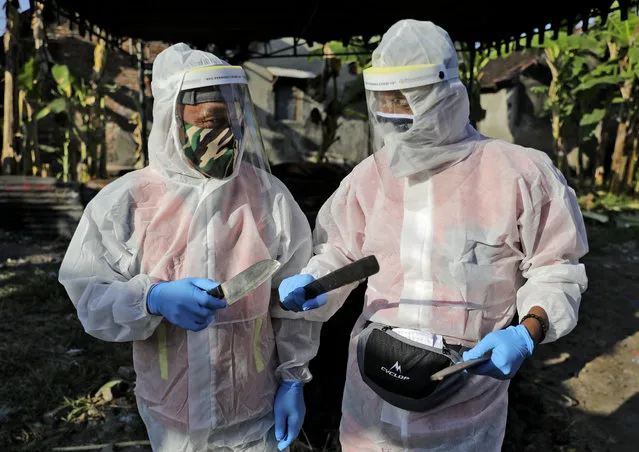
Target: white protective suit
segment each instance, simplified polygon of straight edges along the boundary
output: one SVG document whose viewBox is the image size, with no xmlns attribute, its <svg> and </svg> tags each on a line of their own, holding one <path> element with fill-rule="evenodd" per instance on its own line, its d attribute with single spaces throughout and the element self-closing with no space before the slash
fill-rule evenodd
<svg viewBox="0 0 639 452">
<path fill-rule="evenodd" d="M 303 272 L 318 278 L 363 256 L 376 255 L 380 265 L 379 273 L 369 278 L 363 311 L 352 332 L 340 430 L 343 451 L 500 451 L 506 424 L 508 382 L 481 376 L 471 376 L 466 386 L 442 404 L 426 412 L 408 412 L 384 402 L 363 382 L 357 363 L 356 342 L 366 320 L 443 335 L 447 342 L 471 347 L 488 333 L 509 326 L 516 312 L 524 316 L 534 305 L 544 308 L 549 317 L 549 328 L 544 342 L 550 342 L 570 332 L 576 324 L 581 295 L 588 285 L 584 267 L 578 260 L 589 250 L 583 221 L 574 192 L 544 153 L 480 136 L 469 123 L 469 103 L 466 90 L 458 77 L 456 52 L 447 32 L 431 23 L 404 19 L 390 28 L 373 54 L 372 69 L 364 74 L 373 129 L 378 146 L 374 155 L 359 164 L 320 210 L 314 235 L 315 255 Z M 400 134 L 389 132 L 376 119 L 375 90 L 401 89 L 414 113 L 414 126 Z M 327 306 L 305 313 L 308 319 L 324 320 L 332 315 L 347 298 L 352 286 L 329 293 Z"/>
<path fill-rule="evenodd" d="M 310 381 L 308 363 L 317 351 L 321 323 L 295 319 L 282 319 L 275 297 L 271 305 L 272 287 L 276 288 L 282 279 L 299 272 L 311 257 L 311 232 L 307 220 L 285 186 L 269 173 L 243 70 L 229 65 L 211 54 L 191 49 L 184 44 L 176 44 L 158 55 L 153 68 L 154 121 L 149 140 L 150 166 L 125 175 L 106 186 L 87 206 L 61 266 L 59 278 L 73 302 L 86 332 L 100 339 L 114 342 L 134 341 L 134 364 L 137 375 L 137 398 L 154 450 L 175 452 L 209 450 L 275 451 L 273 400 L 280 380 Z M 222 93 L 234 93 L 231 103 L 245 131 L 234 175 L 223 180 L 206 177 L 187 160 L 179 140 L 176 101 L 180 90 L 208 85 L 222 84 Z M 197 276 L 223 282 L 252 264 L 269 257 L 283 264 L 274 278 L 238 302 L 219 311 L 209 327 L 199 332 L 186 331 L 147 311 L 146 298 L 153 283 Z"/>
</svg>

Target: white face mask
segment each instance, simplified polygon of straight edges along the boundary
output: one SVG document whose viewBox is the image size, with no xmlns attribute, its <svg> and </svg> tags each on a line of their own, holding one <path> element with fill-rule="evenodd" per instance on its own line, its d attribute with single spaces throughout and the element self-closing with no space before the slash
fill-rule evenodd
<svg viewBox="0 0 639 452">
<path fill-rule="evenodd" d="M 413 125 L 414 121 L 414 115 L 410 114 L 400 114 L 380 112 L 376 112 L 376 117 L 377 121 L 381 124 L 384 129 L 386 129 L 386 125 L 392 126 L 392 131 L 400 133 L 408 131 Z"/>
</svg>

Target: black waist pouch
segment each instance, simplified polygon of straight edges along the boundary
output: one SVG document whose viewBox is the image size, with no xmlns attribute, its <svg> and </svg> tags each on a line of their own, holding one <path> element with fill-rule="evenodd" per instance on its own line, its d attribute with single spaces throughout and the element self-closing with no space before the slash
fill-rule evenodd
<svg viewBox="0 0 639 452">
<path fill-rule="evenodd" d="M 393 327 L 377 323 L 368 322 L 358 339 L 357 350 L 358 366 L 364 382 L 380 397 L 387 402 L 399 408 L 411 411 L 422 412 L 434 408 L 459 390 L 467 381 L 467 373 L 463 372 L 452 375 L 441 381 L 431 381 L 430 376 L 439 371 L 462 360 L 460 355 L 464 350 L 461 345 L 449 345 L 443 342 L 443 348 L 431 347 L 409 339 L 392 331 Z"/>
</svg>

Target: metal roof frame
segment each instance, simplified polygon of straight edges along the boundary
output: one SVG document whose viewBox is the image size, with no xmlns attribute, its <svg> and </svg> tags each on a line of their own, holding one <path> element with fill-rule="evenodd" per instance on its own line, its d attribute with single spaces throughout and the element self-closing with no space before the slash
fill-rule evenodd
<svg viewBox="0 0 639 452">
<path fill-rule="evenodd" d="M 539 34 L 542 40 L 547 23 L 556 34 L 561 30 L 572 31 L 582 19 L 587 29 L 587 18 L 600 16 L 605 18 L 612 9 L 613 0 L 588 0 L 574 1 L 538 0 L 520 6 L 505 0 L 492 0 L 488 2 L 458 1 L 453 8 L 442 3 L 411 2 L 407 5 L 395 5 L 387 12 L 380 14 L 356 0 L 315 0 L 304 3 L 291 0 L 274 1 L 267 4 L 233 4 L 195 0 L 189 2 L 191 8 L 182 10 L 150 0 L 110 0 L 106 2 L 79 0 L 46 0 L 45 13 L 68 18 L 81 34 L 94 33 L 94 24 L 104 31 L 99 35 L 111 45 L 119 46 L 124 38 L 173 42 L 183 41 L 201 49 L 213 42 L 230 60 L 239 61 L 258 58 L 271 58 L 290 49 L 296 57 L 297 43 L 303 41 L 310 43 L 338 40 L 348 43 L 353 36 L 369 37 L 381 34 L 396 20 L 407 17 L 423 20 L 431 20 L 446 29 L 463 50 L 473 50 L 478 41 L 482 48 L 500 48 L 505 45 L 513 46 L 516 51 L 529 46 L 533 34 Z M 255 42 L 264 42 L 286 36 L 294 38 L 296 44 L 287 49 L 279 49 L 272 53 L 251 51 L 248 47 Z M 639 5 L 639 0 L 618 0 L 622 15 L 631 7 Z M 513 11 L 508 21 L 496 23 L 499 12 Z M 526 42 L 522 48 L 521 37 L 525 32 Z"/>
</svg>

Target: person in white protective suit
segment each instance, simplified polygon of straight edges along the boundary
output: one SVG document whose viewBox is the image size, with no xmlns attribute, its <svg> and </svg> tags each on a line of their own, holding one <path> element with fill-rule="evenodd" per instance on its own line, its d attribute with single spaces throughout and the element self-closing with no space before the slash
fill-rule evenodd
<svg viewBox="0 0 639 452">
<path fill-rule="evenodd" d="M 291 311 L 303 311 L 307 319 L 325 321 L 341 306 L 354 286 L 328 293 L 327 300 L 304 300 L 300 286 L 365 256 L 376 255 L 381 271 L 369 278 L 363 311 L 352 332 L 339 438 L 344 451 L 500 451 L 505 431 L 509 380 L 539 342 L 549 343 L 569 333 L 576 326 L 581 295 L 588 288 L 585 268 L 578 260 L 588 252 L 586 232 L 574 192 L 545 153 L 480 135 L 469 123 L 468 93 L 459 78 L 456 50 L 446 31 L 430 22 L 403 20 L 391 26 L 372 55 L 372 67 L 363 74 L 376 151 L 349 174 L 319 212 L 314 237 L 314 256 L 300 274 L 284 280 L 279 288 L 281 300 Z M 453 363 L 485 355 L 491 358 L 487 362 L 439 383 L 428 382 L 433 372 L 419 372 L 422 367 L 436 371 Z M 516 313 L 520 324 L 510 326 Z"/>
<path fill-rule="evenodd" d="M 311 379 L 307 364 L 317 351 L 321 323 L 302 320 L 282 310 L 272 292 L 283 278 L 299 272 L 313 253 L 309 223 L 285 186 L 270 174 L 243 69 L 226 63 L 210 53 L 190 49 L 186 44 L 175 44 L 158 55 L 153 66 L 154 121 L 149 140 L 149 167 L 129 173 L 106 186 L 87 206 L 62 263 L 59 277 L 75 307 L 86 332 L 100 339 L 115 342 L 133 341 L 138 406 L 155 451 L 268 451 L 287 448 L 300 431 L 305 413 L 302 386 Z M 276 259 L 282 264 L 274 278 L 231 306 L 205 293 L 262 259 Z"/>
</svg>

